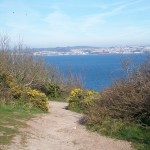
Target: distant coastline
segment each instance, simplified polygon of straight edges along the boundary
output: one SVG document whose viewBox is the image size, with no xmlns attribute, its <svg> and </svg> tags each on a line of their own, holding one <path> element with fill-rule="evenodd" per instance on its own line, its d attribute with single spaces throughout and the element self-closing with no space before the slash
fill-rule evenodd
<svg viewBox="0 0 150 150">
<path fill-rule="evenodd" d="M 111 54 L 141 54 L 150 53 L 150 46 L 133 46 L 115 47 L 96 47 L 80 46 L 76 46 L 74 47 L 65 47 L 47 48 L 34 48 L 29 51 L 33 54 L 31 55 L 38 56 L 58 56 L 80 55 L 94 55 Z"/>
<path fill-rule="evenodd" d="M 148 54 L 143 52 L 137 53 L 139 52 L 135 53 L 137 52 L 129 53 L 106 53 L 92 54 L 48 54 L 42 53 L 42 50 L 41 53 L 33 53 L 34 56 L 81 56 L 94 55 L 103 55 L 116 54 L 116 55 L 119 54 L 125 54 L 123 55 L 128 54 Z"/>
</svg>

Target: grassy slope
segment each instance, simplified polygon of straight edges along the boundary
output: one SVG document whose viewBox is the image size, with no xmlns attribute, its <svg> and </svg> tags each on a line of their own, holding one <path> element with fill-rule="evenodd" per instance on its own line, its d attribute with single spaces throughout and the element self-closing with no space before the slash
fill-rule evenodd
<svg viewBox="0 0 150 150">
<path fill-rule="evenodd" d="M 135 149 L 140 150 L 150 150 L 150 128 L 143 128 L 138 126 L 134 124 L 126 123 L 116 122 L 112 123 L 108 122 L 104 122 L 100 127 L 100 125 L 96 126 L 89 126 L 88 124 L 87 128 L 93 131 L 95 131 L 101 134 L 112 137 L 117 139 L 126 140 L 132 143 Z"/>
<path fill-rule="evenodd" d="M 30 118 L 33 117 L 34 114 L 41 113 L 41 111 L 37 109 L 32 108 L 32 109 L 26 106 L 20 105 L 15 107 L 11 105 L 0 104 L 0 145 L 4 145 L 10 143 L 13 137 L 17 134 L 19 134 L 19 132 L 18 128 L 23 127 L 27 126 L 26 125 L 25 121 Z"/>
</svg>

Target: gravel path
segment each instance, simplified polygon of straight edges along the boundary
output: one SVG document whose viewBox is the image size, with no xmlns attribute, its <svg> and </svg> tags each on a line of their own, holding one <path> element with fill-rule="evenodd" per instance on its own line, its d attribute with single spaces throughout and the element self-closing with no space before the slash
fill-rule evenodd
<svg viewBox="0 0 150 150">
<path fill-rule="evenodd" d="M 51 112 L 47 114 L 41 115 L 38 116 L 31 120 L 27 122 L 28 126 L 26 129 L 21 130 L 24 134 L 15 137 L 13 141 L 14 141 L 14 143 L 5 149 L 10 150 L 131 150 L 131 146 L 130 143 L 123 141 L 116 140 L 90 132 L 90 131 L 86 130 L 86 128 L 78 123 L 78 122 L 82 116 L 81 114 L 78 114 L 65 109 L 67 105 L 67 103 L 55 102 L 50 102 L 50 107 Z"/>
</svg>

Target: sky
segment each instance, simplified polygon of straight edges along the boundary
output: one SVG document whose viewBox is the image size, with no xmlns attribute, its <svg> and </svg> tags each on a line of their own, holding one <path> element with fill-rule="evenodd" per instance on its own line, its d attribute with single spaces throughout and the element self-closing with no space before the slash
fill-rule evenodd
<svg viewBox="0 0 150 150">
<path fill-rule="evenodd" d="M 20 36 L 22 38 L 24 43 L 30 47 L 34 47 L 38 48 L 43 47 L 77 46 L 114 46 L 137 45 L 150 45 L 150 0 L 0 0 L 0 32 L 2 36 L 6 32 L 10 37 L 12 42 L 17 42 Z"/>
</svg>

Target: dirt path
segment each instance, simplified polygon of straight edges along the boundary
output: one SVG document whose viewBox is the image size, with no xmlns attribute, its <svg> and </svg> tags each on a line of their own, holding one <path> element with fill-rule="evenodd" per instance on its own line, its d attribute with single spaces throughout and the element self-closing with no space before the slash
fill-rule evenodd
<svg viewBox="0 0 150 150">
<path fill-rule="evenodd" d="M 41 115 L 33 119 L 28 122 L 28 128 L 24 129 L 23 128 L 24 135 L 19 136 L 15 136 L 14 143 L 8 147 L 7 146 L 7 150 L 131 150 L 131 148 L 130 143 L 123 141 L 114 140 L 110 138 L 102 136 L 99 135 L 86 130 L 86 128 L 78 123 L 79 120 L 82 116 L 79 114 L 70 111 L 65 109 L 67 105 L 67 103 L 54 102 L 50 102 L 51 110 L 51 112 L 47 114 L 43 115 Z"/>
</svg>

